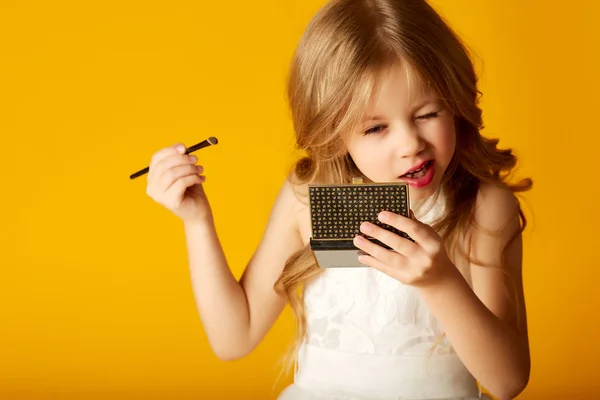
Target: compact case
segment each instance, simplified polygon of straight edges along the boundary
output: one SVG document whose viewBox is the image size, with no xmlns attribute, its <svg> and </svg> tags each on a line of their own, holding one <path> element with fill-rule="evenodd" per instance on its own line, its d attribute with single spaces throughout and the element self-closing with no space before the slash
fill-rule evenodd
<svg viewBox="0 0 600 400">
<path fill-rule="evenodd" d="M 352 184 L 335 184 L 331 185 L 321 184 L 309 185 L 309 198 L 312 234 L 310 238 L 310 247 L 320 268 L 366 267 L 358 262 L 357 258 L 363 251 L 354 246 L 353 239 L 356 235 L 360 235 L 371 241 L 385 248 L 390 249 L 387 245 L 365 234 L 360 231 L 360 224 L 365 221 L 372 223 L 408 239 L 412 240 L 409 235 L 389 225 L 380 222 L 377 217 L 380 212 L 384 210 L 410 218 L 409 187 L 406 182 L 365 183 L 359 178 L 354 178 Z"/>
</svg>

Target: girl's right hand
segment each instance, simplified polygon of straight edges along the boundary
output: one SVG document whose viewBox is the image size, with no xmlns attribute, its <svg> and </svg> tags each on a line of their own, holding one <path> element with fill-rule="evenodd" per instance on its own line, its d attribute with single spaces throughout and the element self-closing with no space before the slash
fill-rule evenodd
<svg viewBox="0 0 600 400">
<path fill-rule="evenodd" d="M 210 217 L 211 213 L 208 201 L 204 192 L 202 185 L 205 181 L 206 177 L 202 175 L 203 167 L 195 164 L 197 160 L 196 156 L 185 154 L 186 148 L 182 143 L 158 150 L 152 157 L 149 166 L 148 179 L 146 192 L 151 198 L 171 211 L 185 222 L 203 221 Z"/>
</svg>

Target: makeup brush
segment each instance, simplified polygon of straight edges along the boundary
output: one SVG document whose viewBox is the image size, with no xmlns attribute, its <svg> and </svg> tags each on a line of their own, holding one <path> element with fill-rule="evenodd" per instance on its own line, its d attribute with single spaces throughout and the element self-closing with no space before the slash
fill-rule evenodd
<svg viewBox="0 0 600 400">
<path fill-rule="evenodd" d="M 215 145 L 218 143 L 218 139 L 215 137 L 209 137 L 209 138 L 186 149 L 185 154 L 189 154 L 196 151 L 209 146 Z M 147 167 L 130 175 L 130 179 L 134 179 L 145 174 L 149 172 L 149 167 Z"/>
</svg>

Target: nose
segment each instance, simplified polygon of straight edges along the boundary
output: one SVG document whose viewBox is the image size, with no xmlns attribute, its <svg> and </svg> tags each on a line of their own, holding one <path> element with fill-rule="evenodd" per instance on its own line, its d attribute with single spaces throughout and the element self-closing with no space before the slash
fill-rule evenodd
<svg viewBox="0 0 600 400">
<path fill-rule="evenodd" d="M 400 127 L 396 129 L 395 134 L 391 136 L 393 143 L 392 145 L 396 152 L 397 156 L 404 158 L 411 158 L 421 153 L 426 147 L 426 143 L 421 136 L 417 128 L 413 126 L 411 127 Z"/>
</svg>

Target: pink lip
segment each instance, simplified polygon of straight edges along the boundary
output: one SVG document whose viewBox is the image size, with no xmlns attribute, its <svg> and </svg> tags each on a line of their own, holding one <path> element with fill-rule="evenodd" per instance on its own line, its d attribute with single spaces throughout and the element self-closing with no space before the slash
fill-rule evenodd
<svg viewBox="0 0 600 400">
<path fill-rule="evenodd" d="M 405 181 L 410 186 L 416 188 L 420 188 L 424 187 L 428 185 L 432 182 L 435 175 L 435 163 L 436 162 L 432 161 L 428 168 L 426 175 L 420 178 L 415 179 L 411 179 L 404 176 L 398 177 Z M 412 170 L 413 171 L 420 168 L 423 164 L 423 163 L 418 167 Z"/>
<path fill-rule="evenodd" d="M 429 160 L 426 160 L 406 171 L 403 175 L 416 171 L 422 168 Z"/>
</svg>

